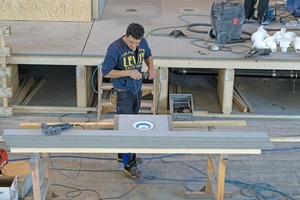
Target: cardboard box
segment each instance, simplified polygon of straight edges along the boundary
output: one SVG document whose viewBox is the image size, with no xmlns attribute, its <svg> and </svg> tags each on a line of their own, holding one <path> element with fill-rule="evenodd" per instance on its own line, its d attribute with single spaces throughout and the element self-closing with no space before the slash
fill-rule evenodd
<svg viewBox="0 0 300 200">
<path fill-rule="evenodd" d="M 3 200 L 18 200 L 18 185 L 17 176 L 10 178 L 1 176 L 0 179 L 0 199 Z"/>
</svg>

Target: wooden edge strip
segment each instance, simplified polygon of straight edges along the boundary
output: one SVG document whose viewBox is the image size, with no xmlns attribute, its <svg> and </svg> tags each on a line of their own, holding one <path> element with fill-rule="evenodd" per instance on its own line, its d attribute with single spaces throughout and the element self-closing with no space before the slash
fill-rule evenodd
<svg viewBox="0 0 300 200">
<path fill-rule="evenodd" d="M 242 120 L 231 120 L 233 121 L 227 120 L 221 120 L 217 121 L 213 120 L 213 121 L 172 121 L 174 128 L 185 127 L 189 127 L 194 128 L 192 127 L 215 126 L 244 126 L 246 125 L 246 121 Z M 113 119 L 109 119 L 107 120 L 102 120 L 98 122 L 68 122 L 71 124 L 76 124 L 80 125 L 76 128 L 81 129 L 83 127 L 86 129 L 94 129 L 109 128 L 113 128 L 114 126 L 114 121 Z M 20 123 L 18 128 L 29 129 L 41 128 L 41 123 Z M 58 122 L 53 123 L 46 123 L 51 125 L 55 124 L 59 124 L 63 122 Z"/>
</svg>

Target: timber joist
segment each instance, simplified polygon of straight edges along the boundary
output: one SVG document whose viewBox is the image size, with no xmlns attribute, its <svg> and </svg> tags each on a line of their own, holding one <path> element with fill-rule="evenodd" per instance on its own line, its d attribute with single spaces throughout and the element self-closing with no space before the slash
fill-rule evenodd
<svg viewBox="0 0 300 200">
<path fill-rule="evenodd" d="M 10 35 L 11 34 L 11 30 L 10 26 L 0 26 L 0 36 L 1 40 L 0 51 L 0 57 L 1 61 L 0 66 L 0 77 L 1 81 L 0 90 L 0 116 L 12 116 L 12 109 L 8 107 L 10 106 L 8 105 L 9 99 L 7 98 L 12 97 L 12 88 L 8 87 L 8 78 L 12 77 L 11 76 L 11 73 L 10 68 L 6 66 L 7 57 L 11 56 L 11 47 L 9 47 L 5 46 L 5 37 Z"/>
</svg>

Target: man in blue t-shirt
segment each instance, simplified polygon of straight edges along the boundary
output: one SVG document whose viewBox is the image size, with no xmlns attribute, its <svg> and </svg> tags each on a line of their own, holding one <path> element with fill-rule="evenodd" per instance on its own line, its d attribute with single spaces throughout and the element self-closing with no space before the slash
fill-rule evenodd
<svg viewBox="0 0 300 200">
<path fill-rule="evenodd" d="M 149 47 L 146 40 L 143 38 L 144 34 L 144 27 L 137 23 L 132 23 L 127 27 L 126 34 L 119 38 L 109 45 L 102 67 L 102 72 L 104 77 L 111 78 L 113 86 L 117 94 L 117 102 L 116 106 L 117 114 L 138 114 L 140 108 L 142 92 L 141 90 L 143 77 L 142 74 L 142 66 L 144 61 L 148 68 L 148 79 L 153 79 L 156 75 L 153 63 L 153 58 Z M 124 165 L 124 173 L 133 178 L 138 178 L 142 175 L 137 167 L 137 163 L 140 159 L 137 158 L 135 153 L 127 153 L 123 154 L 118 154 L 118 160 L 122 161 Z"/>
</svg>

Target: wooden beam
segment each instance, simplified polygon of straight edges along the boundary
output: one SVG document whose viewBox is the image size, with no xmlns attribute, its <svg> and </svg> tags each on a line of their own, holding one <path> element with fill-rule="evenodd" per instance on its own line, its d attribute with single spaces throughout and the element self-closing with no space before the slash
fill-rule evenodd
<svg viewBox="0 0 300 200">
<path fill-rule="evenodd" d="M 158 110 L 162 109 L 166 110 L 168 106 L 168 82 L 169 78 L 168 77 L 169 75 L 168 68 L 164 67 L 160 67 L 159 69 L 158 67 L 158 75 L 157 80 L 159 84 L 160 94 L 160 99 L 158 99 L 158 102 L 160 102 L 159 107 L 157 108 Z"/>
<path fill-rule="evenodd" d="M 42 79 L 34 88 L 34 89 L 30 91 L 30 92 L 22 102 L 21 104 L 23 105 L 27 105 L 29 102 L 44 84 L 46 81 L 46 79 Z"/>
<path fill-rule="evenodd" d="M 86 112 L 91 111 L 95 112 L 96 111 L 96 107 L 85 107 L 79 108 L 81 107 L 63 106 L 35 106 L 17 105 L 12 105 L 12 106 L 14 113 L 47 113 L 51 114 L 56 113 L 88 113 Z"/>
<path fill-rule="evenodd" d="M 16 104 L 21 104 L 21 102 L 25 99 L 34 83 L 34 78 L 32 77 L 30 77 L 27 82 L 26 82 L 24 86 L 18 95 L 17 99 L 12 103 Z"/>
<path fill-rule="evenodd" d="M 216 126 L 244 126 L 246 125 L 246 121 L 242 120 L 237 121 L 233 120 L 234 121 L 226 120 L 221 120 L 217 121 L 210 120 L 212 121 L 173 121 L 172 123 L 174 128 L 188 127 L 193 128 L 197 127 Z M 114 123 L 113 119 L 108 119 L 104 120 L 101 120 L 97 122 L 68 122 L 71 124 L 79 124 L 85 128 L 86 129 L 92 129 L 111 128 L 111 129 L 114 127 Z M 25 129 L 30 129 L 39 128 L 41 127 L 41 123 L 20 123 L 19 127 Z M 56 123 L 46 123 L 49 124 L 59 124 L 62 122 L 58 122 Z M 78 126 L 77 129 L 82 129 L 82 127 Z"/>
<path fill-rule="evenodd" d="M 242 112 L 247 112 L 248 108 L 244 101 L 242 99 L 238 94 L 236 91 L 237 90 L 234 90 L 233 95 L 233 100 L 234 102 Z"/>
<path fill-rule="evenodd" d="M 24 77 L 14 95 L 11 99 L 10 102 L 10 104 L 15 104 L 15 100 L 16 101 L 24 86 L 29 78 L 30 77 Z"/>
<path fill-rule="evenodd" d="M 247 105 L 249 113 L 250 112 L 254 112 L 254 110 L 251 104 L 241 91 L 237 86 L 234 86 L 234 88 L 245 103 Z"/>
<path fill-rule="evenodd" d="M 232 111 L 232 103 L 233 95 L 234 75 L 234 69 L 219 69 L 218 80 L 218 86 L 217 91 L 221 107 L 223 113 L 226 114 L 230 114 Z"/>
<path fill-rule="evenodd" d="M 84 65 L 77 65 L 76 68 L 76 91 L 77 107 L 86 107 L 87 105 L 87 92 L 86 75 L 86 69 Z"/>
</svg>

